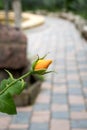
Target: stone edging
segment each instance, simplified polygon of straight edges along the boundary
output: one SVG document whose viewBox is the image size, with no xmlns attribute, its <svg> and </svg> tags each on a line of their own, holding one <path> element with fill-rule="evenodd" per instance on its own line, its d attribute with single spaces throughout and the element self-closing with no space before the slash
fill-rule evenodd
<svg viewBox="0 0 87 130">
<path fill-rule="evenodd" d="M 69 21 L 74 23 L 76 27 L 80 32 L 85 39 L 87 40 L 87 20 L 82 18 L 81 16 L 77 15 L 73 14 L 75 13 L 69 12 L 49 12 L 45 10 L 38 10 L 34 12 L 32 12 L 36 14 L 50 16 L 55 17 L 59 17 L 63 19 L 65 19 Z"/>
<path fill-rule="evenodd" d="M 59 14 L 59 17 L 67 20 L 74 23 L 76 27 L 85 39 L 87 40 L 87 20 L 83 19 L 81 16 L 77 15 L 74 14 L 70 12 L 68 13 L 63 12 Z"/>
</svg>

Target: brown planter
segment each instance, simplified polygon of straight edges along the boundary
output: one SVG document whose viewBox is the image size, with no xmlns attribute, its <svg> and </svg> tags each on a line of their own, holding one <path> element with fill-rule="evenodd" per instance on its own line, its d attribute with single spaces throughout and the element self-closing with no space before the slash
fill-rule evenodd
<svg viewBox="0 0 87 130">
<path fill-rule="evenodd" d="M 21 106 L 32 105 L 34 103 L 36 98 L 40 91 L 41 85 L 41 81 L 36 81 L 36 82 L 23 91 L 20 95 L 16 95 L 14 98 L 14 99 L 16 106 Z"/>
</svg>

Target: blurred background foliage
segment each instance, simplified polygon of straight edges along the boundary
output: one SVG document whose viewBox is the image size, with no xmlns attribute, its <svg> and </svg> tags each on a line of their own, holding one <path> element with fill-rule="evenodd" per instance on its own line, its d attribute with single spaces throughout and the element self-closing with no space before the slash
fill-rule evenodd
<svg viewBox="0 0 87 130">
<path fill-rule="evenodd" d="M 3 9 L 3 2 L 4 1 L 0 0 L 0 9 Z"/>
<path fill-rule="evenodd" d="M 79 14 L 86 18 L 87 18 L 87 0 L 21 0 L 22 2 L 22 7 L 24 11 L 33 10 L 41 9 L 45 9 L 49 11 L 60 11 L 64 10 L 67 11 L 71 11 L 75 13 Z M 3 9 L 4 7 L 3 0 L 0 0 L 0 9 Z M 11 1 L 13 0 L 9 0 L 10 6 L 11 8 Z"/>
</svg>

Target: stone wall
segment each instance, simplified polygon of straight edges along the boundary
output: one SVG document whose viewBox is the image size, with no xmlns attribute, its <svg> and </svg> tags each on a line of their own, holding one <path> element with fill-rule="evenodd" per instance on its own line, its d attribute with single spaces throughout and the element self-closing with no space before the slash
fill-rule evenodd
<svg viewBox="0 0 87 130">
<path fill-rule="evenodd" d="M 5 78 L 7 77 L 7 75 L 5 71 L 3 70 L 6 69 L 12 72 L 13 74 L 14 72 L 15 77 L 17 77 L 23 74 L 23 72 L 27 69 L 25 68 L 29 68 L 29 59 L 28 61 L 26 52 L 27 46 L 27 39 L 25 35 L 24 35 L 22 31 L 17 28 L 10 27 L 6 27 L 5 25 L 0 24 L 0 81 Z"/>
</svg>

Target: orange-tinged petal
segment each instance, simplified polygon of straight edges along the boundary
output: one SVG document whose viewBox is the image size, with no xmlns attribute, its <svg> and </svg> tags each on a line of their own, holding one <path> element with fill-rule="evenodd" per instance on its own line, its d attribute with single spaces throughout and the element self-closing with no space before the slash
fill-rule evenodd
<svg viewBox="0 0 87 130">
<path fill-rule="evenodd" d="M 47 60 L 41 59 L 43 60 L 38 60 L 35 66 L 34 70 L 38 70 L 47 69 L 52 62 L 52 60 Z"/>
</svg>

